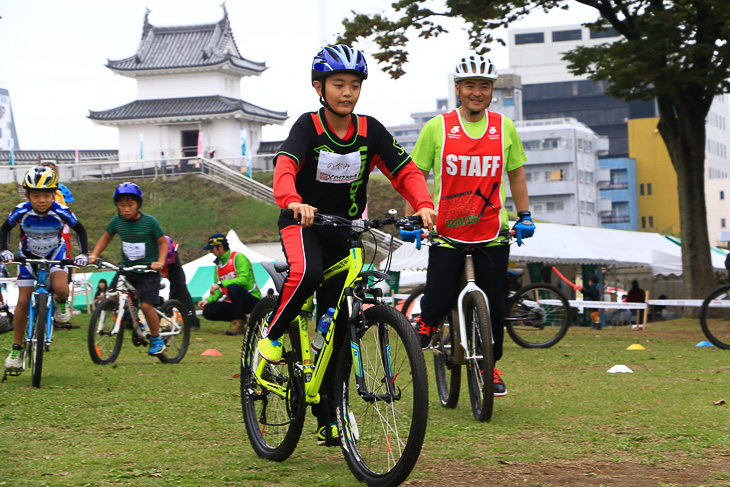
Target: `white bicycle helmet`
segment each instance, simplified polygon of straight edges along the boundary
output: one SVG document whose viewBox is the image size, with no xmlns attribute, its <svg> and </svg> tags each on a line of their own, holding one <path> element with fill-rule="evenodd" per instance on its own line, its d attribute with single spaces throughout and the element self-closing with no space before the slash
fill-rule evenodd
<svg viewBox="0 0 730 487">
<path fill-rule="evenodd" d="M 489 58 L 487 58 L 481 55 L 468 55 L 460 59 L 455 68 L 454 80 L 457 81 L 468 78 L 475 78 L 488 79 L 494 81 L 498 80 L 498 74 L 496 68 Z"/>
</svg>

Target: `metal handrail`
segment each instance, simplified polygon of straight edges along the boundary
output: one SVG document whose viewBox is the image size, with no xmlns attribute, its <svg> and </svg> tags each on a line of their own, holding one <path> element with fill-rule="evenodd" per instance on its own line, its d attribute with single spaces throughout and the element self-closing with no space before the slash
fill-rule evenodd
<svg viewBox="0 0 730 487">
<path fill-rule="evenodd" d="M 221 163 L 204 158 L 200 158 L 201 164 L 201 170 L 200 175 L 212 181 L 216 182 L 242 194 L 253 197 L 270 204 L 276 204 L 273 193 L 273 189 L 246 176 Z M 379 230 L 373 230 L 371 231 L 379 245 L 390 245 L 391 235 Z M 403 243 L 403 241 L 394 237 L 393 242 L 394 249 L 400 247 Z"/>
</svg>

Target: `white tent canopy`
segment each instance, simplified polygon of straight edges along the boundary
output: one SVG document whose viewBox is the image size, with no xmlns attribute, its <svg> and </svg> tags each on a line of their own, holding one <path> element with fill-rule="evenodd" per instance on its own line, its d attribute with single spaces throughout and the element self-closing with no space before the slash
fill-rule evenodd
<svg viewBox="0 0 730 487">
<path fill-rule="evenodd" d="M 243 243 L 238 236 L 234 229 L 230 229 L 226 236 L 230 249 L 243 254 L 248 258 L 251 263 L 266 261 L 272 260 L 252 250 Z M 210 267 L 214 266 L 215 257 L 209 253 L 182 266 L 186 276 L 186 281 L 190 281 L 199 267 Z"/>
<path fill-rule="evenodd" d="M 681 246 L 676 242 L 658 233 L 639 232 L 591 227 L 585 227 L 546 223 L 537 223 L 534 237 L 524 240 L 524 246 L 512 245 L 510 249 L 510 260 L 517 262 L 543 262 L 547 264 L 596 264 L 623 267 L 636 267 L 651 268 L 653 275 L 682 275 Z M 391 270 L 425 270 L 428 264 L 428 247 L 423 245 L 421 250 L 417 251 L 414 244 L 405 244 L 394 252 Z M 724 270 L 725 251 L 714 249 L 711 253 L 713 267 L 717 270 Z"/>
</svg>

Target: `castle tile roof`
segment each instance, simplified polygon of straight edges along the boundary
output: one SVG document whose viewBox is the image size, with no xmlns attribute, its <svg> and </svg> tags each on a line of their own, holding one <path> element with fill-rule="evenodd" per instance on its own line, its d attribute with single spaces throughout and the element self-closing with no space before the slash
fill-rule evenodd
<svg viewBox="0 0 730 487">
<path fill-rule="evenodd" d="M 72 163 L 75 159 L 75 150 L 14 150 L 14 162 L 17 164 L 27 164 L 36 162 L 40 159 L 55 160 L 61 163 Z M 111 160 L 118 160 L 118 150 L 79 150 L 79 162 L 85 162 Z M 0 161 L 4 162 L 9 161 L 10 151 L 0 151 Z"/>
<path fill-rule="evenodd" d="M 158 27 L 148 23 L 149 8 L 145 16 L 142 37 L 135 55 L 121 60 L 108 60 L 107 67 L 122 73 L 126 72 L 207 67 L 228 63 L 252 74 L 259 74 L 266 69 L 265 62 L 255 62 L 244 58 L 240 55 L 233 36 L 227 12 L 224 5 L 224 18 L 216 23 L 182 26 Z"/>
<path fill-rule="evenodd" d="M 266 109 L 244 101 L 218 95 L 211 96 L 165 99 L 139 100 L 111 109 L 103 111 L 91 111 L 88 118 L 98 121 L 117 121 L 139 119 L 188 117 L 230 114 L 240 111 L 252 118 L 267 123 L 279 123 L 285 121 L 288 117 L 286 112 L 279 112 Z"/>
</svg>

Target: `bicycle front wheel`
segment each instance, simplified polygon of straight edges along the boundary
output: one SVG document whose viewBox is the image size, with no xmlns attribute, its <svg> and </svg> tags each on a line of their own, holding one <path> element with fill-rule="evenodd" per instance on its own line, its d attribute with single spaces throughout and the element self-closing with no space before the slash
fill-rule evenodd
<svg viewBox="0 0 730 487">
<path fill-rule="evenodd" d="M 187 312 L 182 303 L 176 300 L 168 300 L 162 304 L 159 309 L 161 314 L 159 323 L 160 329 L 160 335 L 165 343 L 166 347 L 165 351 L 157 356 L 160 361 L 164 363 L 179 363 L 185 355 L 189 346 L 190 334 L 189 319 L 188 321 Z"/>
<path fill-rule="evenodd" d="M 468 349 L 466 358 L 469 391 L 474 418 L 478 421 L 490 421 L 492 416 L 494 399 L 494 386 L 493 381 L 494 367 L 493 344 L 491 325 L 491 320 L 486 300 L 480 292 L 471 292 L 466 296 L 465 309 L 467 340 Z"/>
<path fill-rule="evenodd" d="M 414 467 L 421 451 L 427 424 L 428 406 L 428 386 L 424 359 L 414 331 L 403 315 L 393 308 L 385 305 L 376 305 L 364 311 L 365 325 L 359 328 L 357 338 L 348 331 L 339 359 L 336 375 L 336 405 L 338 425 L 342 438 L 342 449 L 349 468 L 358 480 L 377 485 L 398 485 L 406 479 Z"/>
<path fill-rule="evenodd" d="M 45 340 L 47 312 L 47 299 L 45 295 L 40 295 L 36 302 L 36 309 L 35 322 L 31 342 L 32 382 L 33 387 L 39 388 L 41 384 L 43 362 L 43 358 L 45 349 Z"/>
<path fill-rule="evenodd" d="M 714 345 L 722 349 L 730 349 L 730 285 L 724 285 L 713 290 L 704 300 L 700 310 L 700 323 L 702 331 L 708 340 Z"/>
<path fill-rule="evenodd" d="M 249 315 L 249 329 L 242 348 L 240 383 L 243 418 L 250 443 L 258 456 L 273 461 L 284 461 L 290 456 L 296 447 L 302 432 L 306 408 L 304 398 L 303 381 L 292 374 L 294 367 L 291 357 L 293 351 L 289 334 L 285 334 L 282 338 L 284 345 L 284 357 L 290 357 L 277 364 L 268 363 L 258 355 L 258 345 L 261 335 L 267 324 L 267 317 L 277 309 L 276 299 L 264 296 Z"/>
<path fill-rule="evenodd" d="M 456 353 L 463 350 L 457 339 L 458 313 L 449 313 L 442 324 L 437 329 L 436 341 L 433 347 L 434 359 L 434 368 L 437 390 L 441 404 L 445 408 L 454 408 L 458 405 L 461 383 L 461 363 L 457 364 L 455 358 Z"/>
<path fill-rule="evenodd" d="M 90 321 L 87 338 L 87 343 L 90 356 L 93 362 L 100 365 L 104 365 L 115 361 L 120 352 L 123 340 L 124 328 L 122 324 L 116 333 L 114 333 L 114 327 L 117 317 L 119 304 L 116 300 L 110 299 L 105 299 L 97 305 L 92 314 Z"/>
<path fill-rule="evenodd" d="M 525 348 L 548 348 L 559 342 L 567 333 L 569 325 L 570 307 L 568 301 L 560 290 L 551 285 L 542 283 L 534 283 L 521 288 L 513 295 L 508 298 L 505 322 L 509 334 L 516 343 Z"/>
</svg>

